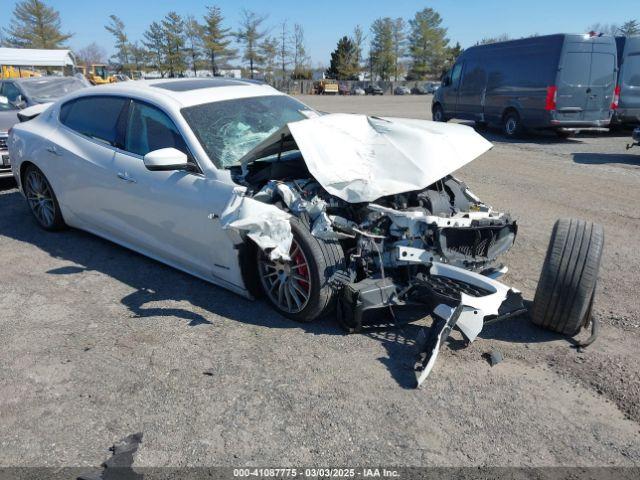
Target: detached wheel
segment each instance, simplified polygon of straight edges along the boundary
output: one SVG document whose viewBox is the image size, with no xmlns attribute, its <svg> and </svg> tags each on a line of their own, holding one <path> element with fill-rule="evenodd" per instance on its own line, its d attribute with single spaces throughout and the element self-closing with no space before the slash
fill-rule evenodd
<svg viewBox="0 0 640 480">
<path fill-rule="evenodd" d="M 589 323 L 604 241 L 604 231 L 601 225 L 574 219 L 559 219 L 554 226 L 531 311 L 531 319 L 533 323 L 543 328 L 559 333 L 572 336 L 578 333 L 580 329 Z"/>
<path fill-rule="evenodd" d="M 40 226 L 44 229 L 50 231 L 54 231 L 62 229 L 66 226 L 64 222 L 58 202 L 52 187 L 41 170 L 33 165 L 29 165 L 26 169 L 23 179 L 23 188 L 28 204 L 33 215 Z"/>
<path fill-rule="evenodd" d="M 436 104 L 432 109 L 432 117 L 433 121 L 438 122 L 446 122 L 446 120 L 442 106 L 440 104 Z"/>
<path fill-rule="evenodd" d="M 261 249 L 257 249 L 258 273 L 262 289 L 270 303 L 284 316 L 300 322 L 311 322 L 321 317 L 334 307 L 339 289 L 334 281 L 334 274 L 345 269 L 344 253 L 338 241 L 331 241 L 319 239 L 311 234 L 308 227 L 298 218 L 292 216 L 291 225 L 293 240 L 290 253 L 291 261 L 272 261 Z"/>
<path fill-rule="evenodd" d="M 503 131 L 505 135 L 510 138 L 517 138 L 521 136 L 524 131 L 521 120 L 519 115 L 516 111 L 512 110 L 506 113 L 503 120 Z"/>
</svg>

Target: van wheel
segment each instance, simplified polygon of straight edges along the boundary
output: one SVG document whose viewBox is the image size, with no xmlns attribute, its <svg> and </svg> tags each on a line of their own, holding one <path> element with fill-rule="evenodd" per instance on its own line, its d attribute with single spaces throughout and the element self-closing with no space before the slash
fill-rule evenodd
<svg viewBox="0 0 640 480">
<path fill-rule="evenodd" d="M 433 107 L 432 112 L 432 117 L 433 121 L 440 122 L 444 122 L 448 121 L 446 120 L 442 106 L 439 104 L 437 104 Z"/>
<path fill-rule="evenodd" d="M 590 320 L 599 269 L 604 242 L 604 231 L 601 225 L 574 219 L 559 219 L 554 226 L 531 311 L 531 321 L 541 327 L 559 333 L 572 336 L 578 333 Z"/>
<path fill-rule="evenodd" d="M 521 121 L 519 114 L 515 111 L 508 111 L 504 117 L 503 124 L 503 131 L 506 136 L 510 138 L 517 138 L 523 134 L 523 129 Z"/>
</svg>

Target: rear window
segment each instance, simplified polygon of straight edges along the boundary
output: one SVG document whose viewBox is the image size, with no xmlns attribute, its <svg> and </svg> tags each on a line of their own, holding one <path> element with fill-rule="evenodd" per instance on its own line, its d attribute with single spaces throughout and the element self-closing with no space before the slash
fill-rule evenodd
<svg viewBox="0 0 640 480">
<path fill-rule="evenodd" d="M 84 97 L 64 104 L 61 108 L 60 117 L 61 123 L 81 134 L 88 137 L 108 144 L 112 146 L 116 144 L 118 120 L 121 112 L 127 101 L 123 98 L 109 97 Z"/>
<path fill-rule="evenodd" d="M 590 61 L 591 53 L 589 52 L 569 52 L 565 55 L 562 67 L 562 82 L 567 85 L 572 86 L 586 86 L 589 82 Z"/>
<path fill-rule="evenodd" d="M 592 56 L 591 69 L 590 86 L 612 86 L 614 82 L 615 70 L 615 57 L 613 54 L 593 53 Z"/>
<path fill-rule="evenodd" d="M 631 55 L 626 58 L 624 66 L 623 80 L 623 84 L 627 86 L 631 86 L 640 87 L 640 53 L 638 54 Z"/>
</svg>

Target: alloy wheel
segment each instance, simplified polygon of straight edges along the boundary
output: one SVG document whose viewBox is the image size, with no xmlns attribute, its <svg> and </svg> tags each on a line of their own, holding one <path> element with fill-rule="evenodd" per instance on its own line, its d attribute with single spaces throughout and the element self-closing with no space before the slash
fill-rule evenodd
<svg viewBox="0 0 640 480">
<path fill-rule="evenodd" d="M 258 263 L 259 274 L 264 290 L 270 299 L 281 311 L 292 314 L 302 311 L 309 301 L 311 293 L 311 277 L 307 257 L 294 237 L 289 255 L 292 260 L 288 261 L 277 260 L 272 262 L 261 250 L 259 254 Z"/>
<path fill-rule="evenodd" d="M 54 224 L 56 209 L 51 190 L 47 182 L 42 173 L 35 169 L 31 169 L 28 173 L 25 180 L 25 192 L 30 207 L 35 217 L 42 226 L 49 228 Z"/>
</svg>

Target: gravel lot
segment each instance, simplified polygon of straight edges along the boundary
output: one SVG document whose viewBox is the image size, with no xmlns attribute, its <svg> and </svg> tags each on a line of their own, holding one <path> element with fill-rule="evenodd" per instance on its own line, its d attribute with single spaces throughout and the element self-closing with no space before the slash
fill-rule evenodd
<svg viewBox="0 0 640 480">
<path fill-rule="evenodd" d="M 577 217 L 605 224 L 606 244 L 595 310 L 603 325 L 599 341 L 581 354 L 566 340 L 533 327 L 525 317 L 487 328 L 476 342 L 464 350 L 457 332 L 444 349 L 424 390 L 411 390 L 413 347 L 419 325 L 379 334 L 345 336 L 331 318 L 314 325 L 297 325 L 273 313 L 264 302 L 251 302 L 81 231 L 47 234 L 37 228 L 21 195 L 6 181 L 0 192 L 0 321 L 3 347 L 0 351 L 0 465 L 95 466 L 109 456 L 108 447 L 131 432 L 144 432 L 144 440 L 136 457 L 135 466 L 248 465 L 342 466 L 347 465 L 627 466 L 640 465 L 640 309 L 638 305 L 640 215 L 640 151 L 624 152 L 629 135 L 579 136 L 564 142 L 548 135 L 509 143 L 492 131 L 485 133 L 496 147 L 457 174 L 485 201 L 518 217 L 521 230 L 515 248 L 505 258 L 511 270 L 505 281 L 523 290 L 525 298 L 531 301 L 553 223 L 558 217 Z M 430 97 L 384 97 L 307 97 L 302 99 L 320 110 L 429 118 Z M 506 360 L 491 368 L 481 355 L 494 347 L 502 352 Z"/>
</svg>

